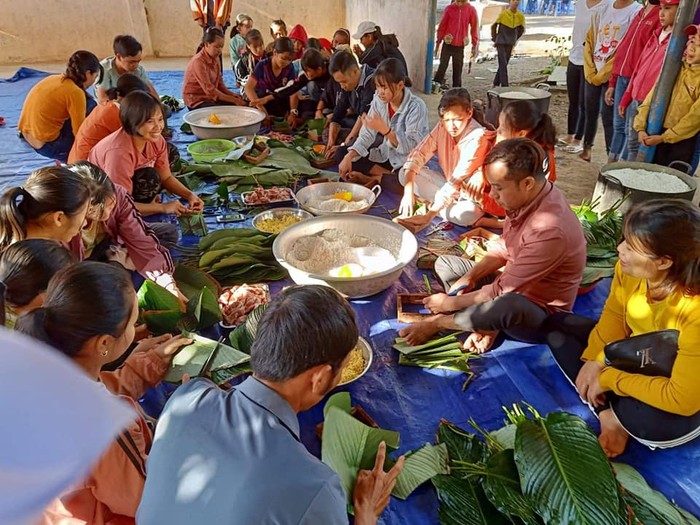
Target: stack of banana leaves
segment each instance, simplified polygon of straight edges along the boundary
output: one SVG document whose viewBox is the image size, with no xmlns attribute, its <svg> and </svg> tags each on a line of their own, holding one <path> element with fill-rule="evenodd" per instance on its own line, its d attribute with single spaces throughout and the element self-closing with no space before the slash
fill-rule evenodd
<svg viewBox="0 0 700 525">
<path fill-rule="evenodd" d="M 597 199 L 593 201 L 583 201 L 581 205 L 572 208 L 581 223 L 587 245 L 587 261 L 580 287 L 585 288 L 591 286 L 601 279 L 612 276 L 618 259 L 616 249 L 622 235 L 623 218 L 619 208 L 624 199 L 619 200 L 611 207 L 599 215 L 595 210 L 600 201 Z"/>
<path fill-rule="evenodd" d="M 274 237 L 249 228 L 233 228 L 215 231 L 201 238 L 197 248 L 180 248 L 182 255 L 180 259 L 183 264 L 196 267 L 209 274 L 224 286 L 279 280 L 287 277 L 287 272 L 278 264 L 273 255 L 272 248 Z"/>
</svg>

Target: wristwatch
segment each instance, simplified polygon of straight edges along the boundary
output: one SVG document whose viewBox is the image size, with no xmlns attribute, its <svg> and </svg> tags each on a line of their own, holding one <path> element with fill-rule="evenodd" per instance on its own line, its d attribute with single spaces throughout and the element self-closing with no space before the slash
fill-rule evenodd
<svg viewBox="0 0 700 525">
<path fill-rule="evenodd" d="M 290 108 L 290 113 L 296 116 L 298 116 L 299 112 L 298 109 L 294 108 L 292 108 L 291 110 Z"/>
</svg>

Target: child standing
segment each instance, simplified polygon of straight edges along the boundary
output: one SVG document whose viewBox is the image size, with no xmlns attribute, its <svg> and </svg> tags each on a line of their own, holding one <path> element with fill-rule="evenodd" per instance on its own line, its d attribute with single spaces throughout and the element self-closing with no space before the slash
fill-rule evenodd
<svg viewBox="0 0 700 525">
<path fill-rule="evenodd" d="M 236 16 L 235 23 L 230 34 L 230 44 L 229 42 L 231 64 L 235 77 L 236 75 L 236 66 L 238 62 L 242 57 L 246 50 L 246 37 L 248 33 L 253 27 L 253 19 L 247 14 L 240 13 Z M 239 85 L 239 79 L 236 78 L 237 85 Z"/>
<path fill-rule="evenodd" d="M 501 12 L 494 24 L 491 27 L 491 31 L 492 39 L 496 47 L 498 56 L 498 70 L 494 79 L 493 87 L 509 85 L 507 66 L 512 54 L 514 46 L 523 34 L 525 30 L 525 19 L 523 13 L 517 10 L 521 0 L 509 0 L 509 8 Z"/>
<path fill-rule="evenodd" d="M 639 142 L 647 147 L 656 146 L 653 163 L 666 166 L 675 161 L 682 161 L 690 164 L 692 160 L 700 127 L 700 48 L 695 39 L 691 39 L 688 43 L 680 72 L 676 80 L 663 125 L 662 133 L 658 135 L 648 135 L 646 131 L 647 127 L 647 120 L 655 88 L 651 90 L 639 108 L 637 116 L 634 121 L 634 128 L 638 133 Z"/>
<path fill-rule="evenodd" d="M 433 81 L 443 85 L 445 80 L 445 75 L 450 59 L 452 60 L 452 74 L 453 80 L 452 87 L 462 87 L 462 74 L 465 48 L 471 39 L 472 50 L 471 59 L 475 58 L 478 51 L 478 41 L 479 35 L 477 10 L 465 0 L 457 0 L 446 7 L 437 30 L 437 39 L 435 47 L 436 53 L 442 41 L 442 47 L 440 51 L 440 63 Z"/>
</svg>

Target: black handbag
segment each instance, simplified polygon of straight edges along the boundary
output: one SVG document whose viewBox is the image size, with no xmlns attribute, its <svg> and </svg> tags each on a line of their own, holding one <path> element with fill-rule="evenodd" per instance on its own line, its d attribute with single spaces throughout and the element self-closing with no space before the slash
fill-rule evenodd
<svg viewBox="0 0 700 525">
<path fill-rule="evenodd" d="M 609 343 L 604 347 L 605 361 L 606 365 L 622 371 L 650 376 L 657 376 L 670 377 L 671 373 L 678 351 L 678 345 L 679 331 L 673 328 L 639 335 Z"/>
</svg>

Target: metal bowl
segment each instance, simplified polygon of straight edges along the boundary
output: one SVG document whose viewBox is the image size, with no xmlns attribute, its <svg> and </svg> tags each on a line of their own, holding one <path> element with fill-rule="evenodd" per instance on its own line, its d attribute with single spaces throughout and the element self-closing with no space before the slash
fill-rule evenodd
<svg viewBox="0 0 700 525">
<path fill-rule="evenodd" d="M 418 248 L 415 236 L 403 226 L 378 217 L 363 215 L 336 214 L 312 218 L 288 227 L 278 235 L 273 244 L 273 253 L 276 259 L 289 273 L 293 281 L 298 284 L 318 284 L 331 286 L 348 298 L 358 298 L 371 296 L 384 290 L 398 280 L 405 266 L 415 259 Z M 294 267 L 286 261 L 285 256 L 291 248 L 296 240 L 304 236 L 312 235 L 329 228 L 335 228 L 349 235 L 355 234 L 368 237 L 379 246 L 390 251 L 397 260 L 397 264 L 385 271 L 366 276 L 354 277 L 335 277 L 316 275 Z"/>
<path fill-rule="evenodd" d="M 261 123 L 265 118 L 265 114 L 255 108 L 239 106 L 216 106 L 192 110 L 184 115 L 183 119 L 191 128 L 196 137 L 200 139 L 230 139 L 244 135 L 254 135 L 259 131 Z M 208 122 L 208 118 L 212 113 L 216 113 L 220 117 L 230 117 L 237 120 L 243 120 L 244 115 L 247 121 L 245 124 L 232 126 L 223 124 L 218 125 Z"/>
<path fill-rule="evenodd" d="M 281 218 L 287 216 L 293 216 L 298 217 L 302 220 L 313 218 L 313 215 L 303 210 L 295 208 L 283 207 L 285 208 L 278 208 L 265 211 L 258 214 L 252 219 L 252 226 L 256 229 L 264 233 L 270 233 L 263 230 L 259 227 L 259 223 L 265 220 Z M 287 227 L 293 226 L 291 225 Z"/>
<path fill-rule="evenodd" d="M 328 215 L 351 214 L 365 214 L 372 206 L 381 193 L 381 187 L 377 185 L 370 189 L 358 184 L 343 182 L 326 182 L 306 186 L 297 192 L 297 200 L 303 209 L 317 216 Z M 309 206 L 308 202 L 323 197 L 329 197 L 340 192 L 348 192 L 352 193 L 352 200 L 358 200 L 365 199 L 369 204 L 365 207 L 357 210 L 341 212 L 335 212 L 320 210 Z"/>
<path fill-rule="evenodd" d="M 359 337 L 357 347 L 355 348 L 359 349 L 362 354 L 363 358 L 365 362 L 365 366 L 363 370 L 359 375 L 352 379 L 348 381 L 344 382 L 340 382 L 338 386 L 341 386 L 349 384 L 355 381 L 364 376 L 371 366 L 373 358 L 373 350 L 371 346 L 368 341 L 361 337 Z"/>
</svg>

